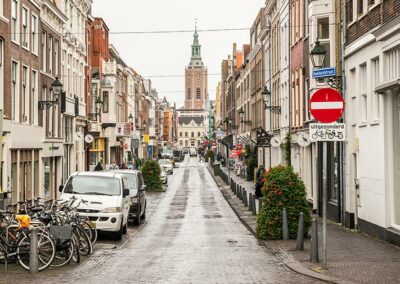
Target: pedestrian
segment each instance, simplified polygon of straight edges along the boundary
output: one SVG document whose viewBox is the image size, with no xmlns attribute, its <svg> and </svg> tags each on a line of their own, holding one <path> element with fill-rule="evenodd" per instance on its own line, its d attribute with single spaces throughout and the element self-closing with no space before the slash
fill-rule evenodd
<svg viewBox="0 0 400 284">
<path fill-rule="evenodd" d="M 101 161 L 99 161 L 94 169 L 94 171 L 103 171 L 103 167 L 102 166 Z"/>
<path fill-rule="evenodd" d="M 257 171 L 256 176 L 256 182 L 255 191 L 256 199 L 258 199 L 262 197 L 262 191 L 261 191 L 263 184 L 263 180 L 265 172 L 264 165 L 260 165 Z"/>
</svg>

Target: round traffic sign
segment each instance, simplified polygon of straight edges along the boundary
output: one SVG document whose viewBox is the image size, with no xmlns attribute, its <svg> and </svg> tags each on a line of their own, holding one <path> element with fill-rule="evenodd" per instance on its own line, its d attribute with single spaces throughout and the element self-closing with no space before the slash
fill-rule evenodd
<svg viewBox="0 0 400 284">
<path fill-rule="evenodd" d="M 342 96 L 339 92 L 334 89 L 330 88 L 324 88 L 319 90 L 313 94 L 310 100 L 310 111 L 313 116 L 317 120 L 322 123 L 331 123 L 336 121 L 343 115 L 344 109 L 344 101 Z"/>
</svg>

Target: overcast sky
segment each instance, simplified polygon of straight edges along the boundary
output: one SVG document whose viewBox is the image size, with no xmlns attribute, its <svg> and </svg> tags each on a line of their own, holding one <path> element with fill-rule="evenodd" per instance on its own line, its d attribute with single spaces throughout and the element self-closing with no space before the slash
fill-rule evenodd
<svg viewBox="0 0 400 284">
<path fill-rule="evenodd" d="M 196 17 L 198 21 L 198 29 L 202 30 L 213 29 L 240 28 L 250 28 L 259 10 L 266 0 L 112 0 L 94 0 L 92 12 L 93 16 L 103 18 L 110 29 L 110 43 L 114 45 L 125 62 L 144 76 L 152 80 L 153 87 L 157 89 L 160 97 L 166 96 L 169 101 L 176 102 L 178 106 L 182 106 L 184 101 L 184 76 L 157 78 L 151 76 L 168 75 L 183 75 L 185 68 L 190 62 L 193 33 L 133 34 L 111 34 L 115 32 L 160 31 L 193 30 Z M 202 55 L 204 64 L 208 67 L 209 79 L 208 87 L 211 99 L 214 99 L 216 86 L 220 78 L 220 70 L 221 60 L 231 54 L 233 41 L 237 43 L 239 47 L 249 42 L 249 30 L 242 31 L 206 32 L 200 32 L 200 42 L 202 46 Z"/>
</svg>

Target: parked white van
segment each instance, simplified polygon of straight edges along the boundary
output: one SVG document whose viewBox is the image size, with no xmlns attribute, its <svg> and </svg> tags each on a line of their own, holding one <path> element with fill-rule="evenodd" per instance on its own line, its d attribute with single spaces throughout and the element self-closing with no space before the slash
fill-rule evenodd
<svg viewBox="0 0 400 284">
<path fill-rule="evenodd" d="M 89 201 L 86 204 L 82 203 L 77 210 L 80 216 L 89 217 L 89 220 L 96 224 L 96 228 L 101 231 L 114 232 L 115 238 L 119 241 L 127 231 L 129 208 L 129 190 L 127 180 L 123 175 L 113 172 L 78 172 L 71 175 L 65 185 L 60 187 L 61 199 L 68 200 L 73 196 Z"/>
</svg>

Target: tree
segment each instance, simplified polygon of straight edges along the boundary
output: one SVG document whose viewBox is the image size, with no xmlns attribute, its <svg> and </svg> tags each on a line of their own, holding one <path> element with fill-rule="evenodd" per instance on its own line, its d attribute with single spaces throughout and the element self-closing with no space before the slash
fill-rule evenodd
<svg viewBox="0 0 400 284">
<path fill-rule="evenodd" d="M 152 160 L 147 160 L 144 164 L 142 169 L 144 181 L 149 191 L 161 191 L 162 189 L 162 182 L 160 178 L 160 176 L 161 170 L 159 165 L 156 161 Z"/>
</svg>

